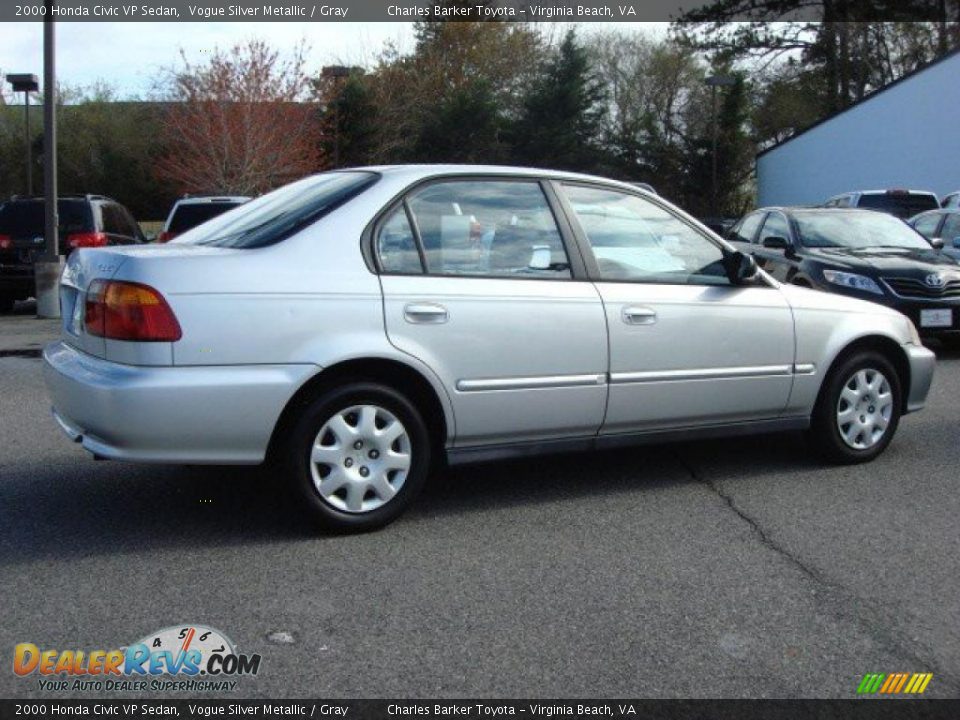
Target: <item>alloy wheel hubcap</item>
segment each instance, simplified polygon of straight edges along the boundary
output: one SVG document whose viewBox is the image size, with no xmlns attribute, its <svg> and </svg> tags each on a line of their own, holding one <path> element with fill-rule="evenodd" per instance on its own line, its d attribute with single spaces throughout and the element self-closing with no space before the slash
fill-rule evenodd
<svg viewBox="0 0 960 720">
<path fill-rule="evenodd" d="M 893 412 L 893 397 L 890 385 L 883 373 L 870 367 L 858 371 L 851 376 L 844 385 L 838 401 L 836 419 L 840 433 L 846 444 L 852 448 L 862 450 L 872 447 L 882 440 L 888 429 Z"/>
<path fill-rule="evenodd" d="M 397 417 L 385 409 L 375 405 L 358 405 L 341 410 L 323 424 L 311 447 L 310 468 L 314 486 L 324 501 L 340 511 L 351 513 L 364 513 L 374 511 L 392 500 L 402 487 L 407 477 L 411 462 L 411 443 L 406 429 Z"/>
</svg>

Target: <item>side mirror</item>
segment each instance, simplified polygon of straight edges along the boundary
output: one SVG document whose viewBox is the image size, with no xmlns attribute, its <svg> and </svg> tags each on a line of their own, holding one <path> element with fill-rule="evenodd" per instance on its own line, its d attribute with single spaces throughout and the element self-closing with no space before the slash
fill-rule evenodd
<svg viewBox="0 0 960 720">
<path fill-rule="evenodd" d="M 933 248 L 938 250 L 944 248 L 944 242 L 942 238 L 931 238 L 929 241 Z"/>
<path fill-rule="evenodd" d="M 726 254 L 724 257 L 724 264 L 728 278 L 731 284 L 735 286 L 740 286 L 748 284 L 757 278 L 759 274 L 759 269 L 755 259 L 750 255 L 745 254 L 739 251 L 735 251 Z"/>
<path fill-rule="evenodd" d="M 531 256 L 528 265 L 530 269 L 539 270 L 547 270 L 551 269 L 551 251 L 549 245 L 537 245 L 532 248 Z"/>
<path fill-rule="evenodd" d="M 790 246 L 788 241 L 786 238 L 779 236 L 767 236 L 762 241 L 762 246 L 765 248 L 775 250 L 787 250 Z"/>
</svg>

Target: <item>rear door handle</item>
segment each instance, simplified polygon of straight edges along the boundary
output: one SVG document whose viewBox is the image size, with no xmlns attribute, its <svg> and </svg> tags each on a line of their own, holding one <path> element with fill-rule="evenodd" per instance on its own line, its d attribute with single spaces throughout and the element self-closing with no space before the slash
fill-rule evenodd
<svg viewBox="0 0 960 720">
<path fill-rule="evenodd" d="M 407 322 L 421 324 L 439 324 L 447 322 L 448 318 L 448 311 L 444 306 L 433 303 L 411 303 L 404 306 L 404 317 Z"/>
<path fill-rule="evenodd" d="M 657 319 L 657 312 L 651 308 L 642 306 L 628 306 L 623 308 L 622 315 L 622 319 L 624 323 L 634 325 L 647 325 L 656 323 Z"/>
</svg>

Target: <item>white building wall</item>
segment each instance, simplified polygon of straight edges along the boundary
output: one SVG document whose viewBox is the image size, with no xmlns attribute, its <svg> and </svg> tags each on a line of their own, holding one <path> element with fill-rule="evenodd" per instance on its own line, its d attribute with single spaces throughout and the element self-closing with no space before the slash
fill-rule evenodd
<svg viewBox="0 0 960 720">
<path fill-rule="evenodd" d="M 870 189 L 907 188 L 933 191 L 940 197 L 960 188 L 960 54 L 955 54 L 762 155 L 757 160 L 758 206 L 816 204 L 842 192 Z"/>
</svg>

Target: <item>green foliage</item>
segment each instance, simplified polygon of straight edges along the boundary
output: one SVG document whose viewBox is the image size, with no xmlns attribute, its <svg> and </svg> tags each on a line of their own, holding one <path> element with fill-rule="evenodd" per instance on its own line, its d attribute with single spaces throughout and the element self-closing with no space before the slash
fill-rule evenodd
<svg viewBox="0 0 960 720">
<path fill-rule="evenodd" d="M 602 112 L 605 93 L 603 86 L 594 72 L 586 48 L 578 43 L 575 33 L 572 29 L 566 34 L 557 51 L 544 63 L 541 71 L 525 95 L 520 115 L 513 124 L 511 131 L 514 155 L 518 161 L 525 164 L 580 171 L 595 170 L 603 164 L 603 153 L 599 144 Z"/>
</svg>

